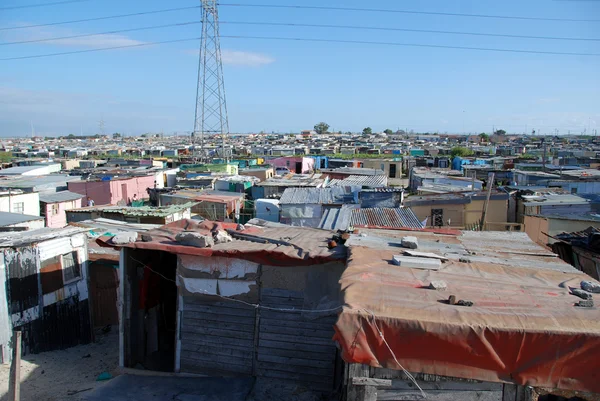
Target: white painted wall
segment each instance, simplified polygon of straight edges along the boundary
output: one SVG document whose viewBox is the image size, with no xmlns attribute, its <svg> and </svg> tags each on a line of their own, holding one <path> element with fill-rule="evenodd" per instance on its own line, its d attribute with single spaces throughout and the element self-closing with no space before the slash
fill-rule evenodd
<svg viewBox="0 0 600 401">
<path fill-rule="evenodd" d="M 0 197 L 0 211 L 5 212 L 16 213 L 16 204 L 23 203 L 24 209 L 22 214 L 34 216 L 40 216 L 40 210 L 39 193 L 27 193 L 15 194 L 13 193 L 9 194 L 4 192 Z"/>
<path fill-rule="evenodd" d="M 9 314 L 7 298 L 5 289 L 6 287 L 6 270 L 4 262 L 4 256 L 2 252 L 0 252 L 0 290 L 0 314 L 0 343 L 2 351 L 2 360 L 5 364 L 9 362 L 12 355 L 10 346 L 10 342 L 12 333 L 12 325 L 9 319 Z"/>
</svg>

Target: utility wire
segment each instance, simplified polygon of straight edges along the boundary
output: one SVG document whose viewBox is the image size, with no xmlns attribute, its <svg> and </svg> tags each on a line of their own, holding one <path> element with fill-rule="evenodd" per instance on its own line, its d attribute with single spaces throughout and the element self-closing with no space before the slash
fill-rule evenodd
<svg viewBox="0 0 600 401">
<path fill-rule="evenodd" d="M 14 6 L 2 7 L 1 6 L 0 11 L 11 10 L 19 9 L 32 8 L 50 6 L 66 4 L 75 3 L 79 3 L 88 1 L 90 0 L 67 0 L 63 1 L 44 3 L 34 4 L 24 5 Z"/>
<path fill-rule="evenodd" d="M 553 40 L 578 41 L 600 41 L 600 38 L 587 38 L 565 37 L 532 36 L 528 35 L 497 34 L 493 33 L 484 33 L 457 31 L 426 30 L 418 29 L 399 28 L 387 27 L 362 26 L 342 25 L 318 24 L 287 23 L 265 22 L 241 22 L 219 21 L 222 24 L 245 25 L 289 26 L 296 27 L 328 28 L 343 29 L 368 30 L 395 31 L 409 32 L 463 35 L 497 37 L 516 38 L 534 39 Z"/>
<path fill-rule="evenodd" d="M 87 37 L 120 33 L 137 31 L 157 29 L 171 27 L 191 25 L 196 24 L 200 24 L 202 21 L 190 21 L 187 22 L 159 25 L 143 27 L 126 29 L 109 31 L 98 33 L 82 34 L 67 36 L 49 38 L 28 40 L 12 42 L 0 42 L 0 46 L 21 44 L 34 43 L 44 42 Z"/>
<path fill-rule="evenodd" d="M 174 8 L 142 12 L 126 14 L 98 17 L 66 21 L 29 25 L 10 27 L 0 27 L 0 31 L 33 28 L 41 27 L 62 25 L 86 22 L 98 21 L 103 20 L 123 18 L 136 16 L 157 14 L 170 12 L 197 9 L 202 6 L 190 6 L 186 7 Z"/>
<path fill-rule="evenodd" d="M 221 24 L 236 25 L 282 26 L 299 27 L 325 28 L 363 30 L 395 31 L 425 33 L 480 36 L 516 38 L 551 40 L 578 41 L 600 41 L 600 38 L 551 37 L 543 36 L 516 35 L 504 34 L 485 33 L 450 31 L 428 30 L 382 27 L 318 24 L 279 23 L 275 22 L 254 22 L 232 21 L 220 21 Z M 110 34 L 157 29 L 172 27 L 200 24 L 202 21 L 189 21 L 185 22 L 142 27 L 101 32 L 97 33 L 83 34 L 49 38 L 27 40 L 11 42 L 0 42 L 0 46 L 21 44 L 45 42 Z"/>
<path fill-rule="evenodd" d="M 518 16 L 489 15 L 485 14 L 450 13 L 444 12 L 433 12 L 406 10 L 390 9 L 357 8 L 349 7 L 316 6 L 296 5 L 255 4 L 223 3 L 219 3 L 218 6 L 242 7 L 265 8 L 298 9 L 326 10 L 341 11 L 377 12 L 382 13 L 396 13 L 409 14 L 432 15 L 443 16 L 462 17 L 483 18 L 504 19 L 527 20 L 544 21 L 567 22 L 600 22 L 600 19 L 581 19 L 559 18 L 536 17 Z"/>
<path fill-rule="evenodd" d="M 283 41 L 298 41 L 322 43 L 333 43 L 352 44 L 375 45 L 405 47 L 417 47 L 447 49 L 468 50 L 498 52 L 509 53 L 534 54 L 577 56 L 582 56 L 599 57 L 600 53 L 584 53 L 566 52 L 544 51 L 529 50 L 507 49 L 492 48 L 437 45 L 409 43 L 348 40 L 318 39 L 310 38 L 284 37 L 247 36 L 227 35 L 221 35 L 221 38 L 238 39 L 272 40 Z M 0 61 L 16 60 L 38 58 L 104 51 L 109 50 L 140 47 L 162 44 L 201 40 L 199 38 L 185 38 L 165 41 L 149 42 L 139 44 L 118 46 L 95 49 L 82 50 L 66 52 L 24 56 L 1 58 Z"/>
<path fill-rule="evenodd" d="M 65 52 L 44 54 L 36 55 L 24 56 L 5 58 L 1 58 L 0 61 L 18 60 L 25 59 L 40 58 L 58 56 L 75 54 L 96 52 L 128 48 L 143 47 L 162 44 L 167 44 L 190 41 L 197 41 L 201 38 L 186 38 L 184 39 L 179 39 L 163 41 L 153 42 L 147 42 L 138 44 L 118 46 L 109 47 L 94 49 L 90 49 L 73 51 Z"/>
</svg>

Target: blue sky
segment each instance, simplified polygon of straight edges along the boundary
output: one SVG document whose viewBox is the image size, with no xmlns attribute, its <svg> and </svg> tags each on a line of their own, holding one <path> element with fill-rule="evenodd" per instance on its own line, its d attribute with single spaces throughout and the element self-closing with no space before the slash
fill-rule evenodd
<svg viewBox="0 0 600 401">
<path fill-rule="evenodd" d="M 518 133 L 535 129 L 551 134 L 556 128 L 562 134 L 600 128 L 600 57 L 508 53 L 415 47 L 223 38 L 224 68 L 231 132 L 296 132 L 326 120 L 334 130 L 359 131 L 369 125 L 375 130 L 406 128 L 421 132 L 489 132 L 494 127 Z M 105 122 L 105 132 L 122 132 L 132 135 L 147 132 L 181 132 L 193 130 L 197 69 L 197 41 L 33 59 L 0 61 L 0 136 L 28 135 L 33 125 L 37 134 L 99 133 L 99 119 Z M 600 41 L 565 41 L 347 29 L 235 25 L 226 22 L 278 22 L 345 25 L 600 39 L 600 23 L 476 18 L 389 13 L 255 8 L 220 6 L 221 35 L 293 37 L 371 41 L 600 54 Z M 526 1 L 458 0 L 369 0 L 235 0 L 245 4 L 299 4 L 461 13 L 581 19 L 600 19 L 600 1 L 530 0 Z M 198 5 L 198 0 L 142 1 L 91 0 L 85 2 L 43 7 L 0 11 L 0 28 Z M 0 46 L 0 58 L 63 52 L 195 37 L 200 35 L 200 24 L 42 43 Z M 200 9 L 75 24 L 16 30 L 0 30 L 0 43 L 47 38 L 200 20 Z M 34 0 L 7 0 L 2 6 L 33 4 Z"/>
</svg>

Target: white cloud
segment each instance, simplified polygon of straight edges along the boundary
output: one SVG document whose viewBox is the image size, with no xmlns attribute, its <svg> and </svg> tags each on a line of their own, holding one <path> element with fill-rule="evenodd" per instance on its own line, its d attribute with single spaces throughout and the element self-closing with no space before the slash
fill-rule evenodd
<svg viewBox="0 0 600 401">
<path fill-rule="evenodd" d="M 38 45 L 49 45 L 71 47 L 75 47 L 87 49 L 94 49 L 110 47 L 131 46 L 144 44 L 144 42 L 136 40 L 124 35 L 112 34 L 107 34 L 55 40 L 48 40 L 55 38 L 77 36 L 83 33 L 67 29 L 52 27 L 40 27 L 22 30 L 8 31 L 0 35 L 4 42 L 40 41 L 42 42 L 33 42 Z"/>
<path fill-rule="evenodd" d="M 222 52 L 222 60 L 224 65 L 228 65 L 242 67 L 259 67 L 271 64 L 277 61 L 272 57 L 264 54 L 252 52 L 224 49 Z M 185 52 L 198 57 L 198 50 L 189 50 Z"/>
<path fill-rule="evenodd" d="M 229 50 L 222 50 L 222 59 L 224 64 L 238 66 L 258 67 L 271 64 L 275 62 L 275 59 L 267 55 L 257 53 L 241 51 Z"/>
</svg>

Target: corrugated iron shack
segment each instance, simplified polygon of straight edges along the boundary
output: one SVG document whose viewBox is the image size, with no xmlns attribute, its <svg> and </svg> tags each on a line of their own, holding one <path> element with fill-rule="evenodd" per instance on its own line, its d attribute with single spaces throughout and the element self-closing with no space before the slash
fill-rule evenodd
<svg viewBox="0 0 600 401">
<path fill-rule="evenodd" d="M 0 342 L 2 346 L 3 360 L 8 361 L 10 357 L 10 336 L 13 329 L 20 329 L 23 333 L 23 353 L 34 353 L 62 349 L 81 344 L 89 343 L 92 337 L 88 299 L 88 275 L 87 271 L 88 257 L 86 230 L 81 228 L 69 227 L 60 229 L 45 228 L 33 231 L 5 234 L 0 237 L 0 268 L 4 271 L 0 276 L 0 285 L 6 290 L 0 291 L 0 303 L 8 306 L 0 309 Z"/>
<path fill-rule="evenodd" d="M 142 366 L 150 370 L 218 375 L 245 375 L 292 380 L 314 389 L 333 391 L 341 372 L 333 337 L 333 324 L 340 309 L 339 296 L 339 281 L 345 265 L 346 251 L 343 246 L 328 246 L 333 232 L 308 228 L 293 228 L 266 222 L 248 225 L 243 229 L 232 223 L 197 222 L 189 220 L 177 222 L 145 233 L 144 237 L 122 245 L 120 265 L 121 297 L 124 301 L 121 313 L 121 366 L 133 368 Z M 207 248 L 181 244 L 176 238 L 182 232 L 208 235 L 227 232 L 233 239 Z M 115 238 L 103 237 L 98 240 L 101 244 L 116 246 Z"/>
</svg>

